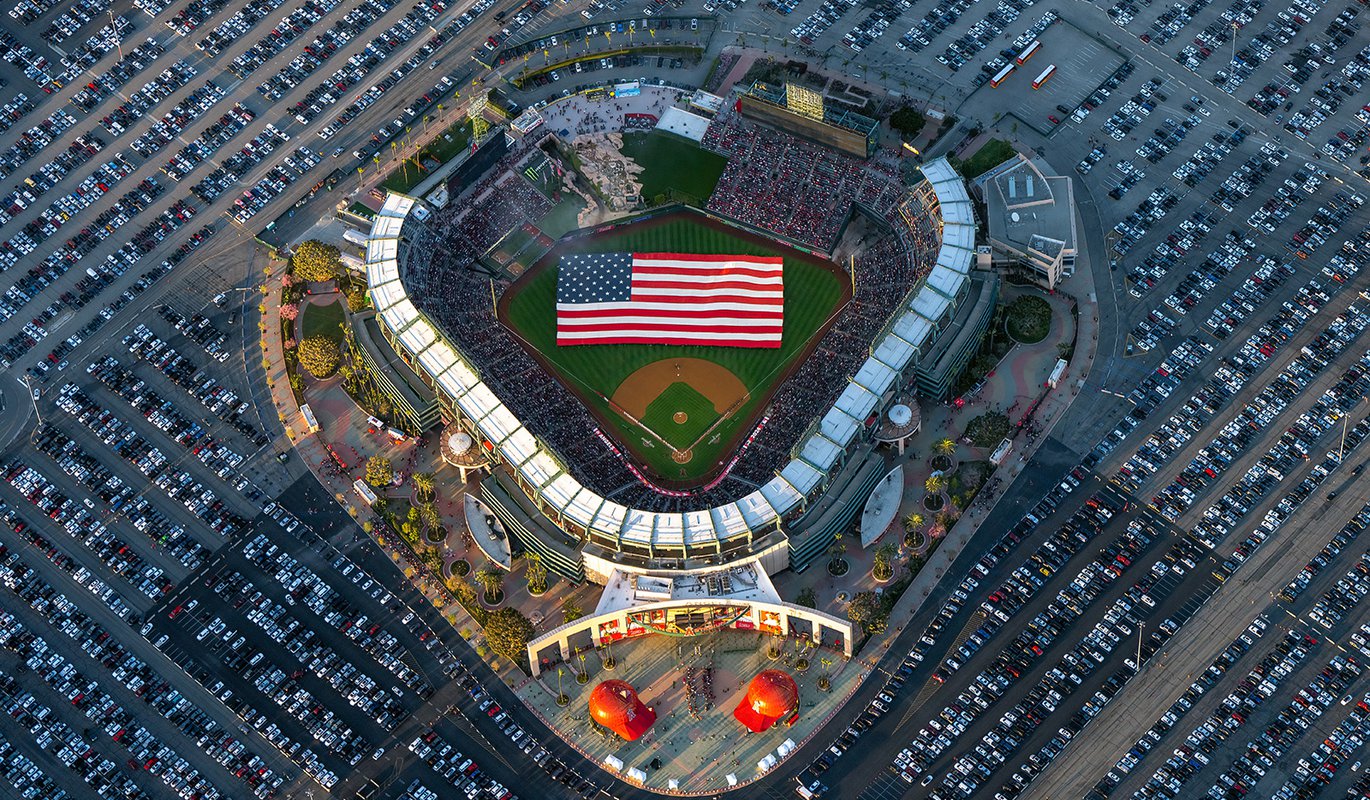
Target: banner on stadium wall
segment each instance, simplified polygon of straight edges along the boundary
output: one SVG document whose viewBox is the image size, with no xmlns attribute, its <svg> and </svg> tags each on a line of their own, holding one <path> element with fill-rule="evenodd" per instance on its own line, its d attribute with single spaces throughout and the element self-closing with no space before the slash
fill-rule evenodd
<svg viewBox="0 0 1370 800">
<path fill-rule="evenodd" d="M 640 81 L 633 81 L 631 82 L 615 84 L 613 95 L 616 97 L 628 97 L 640 95 Z"/>
</svg>

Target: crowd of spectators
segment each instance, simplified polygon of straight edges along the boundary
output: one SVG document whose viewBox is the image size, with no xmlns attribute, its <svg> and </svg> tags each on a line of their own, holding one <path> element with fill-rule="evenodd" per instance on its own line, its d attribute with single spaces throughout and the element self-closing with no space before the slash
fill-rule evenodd
<svg viewBox="0 0 1370 800">
<path fill-rule="evenodd" d="M 477 259 L 509 231 L 545 216 L 551 203 L 520 174 L 513 154 L 476 188 L 434 218 L 431 259 L 411 259 L 404 276 L 415 304 L 439 325 L 497 395 L 532 432 L 551 447 L 579 481 L 618 503 L 647 511 L 685 511 L 711 507 L 737 499 L 769 480 L 788 459 L 800 436 L 831 406 L 868 355 L 871 343 L 933 265 L 939 242 L 935 222 L 889 166 L 866 164 L 724 114 L 723 124 L 710 127 L 711 145 L 732 159 L 708 206 L 752 224 L 829 250 L 857 201 L 870 232 L 854 257 L 858 278 L 853 298 L 773 397 L 766 411 L 767 422 L 724 480 L 684 497 L 659 491 L 635 476 L 618 452 L 593 432 L 601 426 L 565 386 L 546 372 L 511 331 L 497 321 L 491 303 L 490 282 L 501 296 L 509 281 L 476 268 Z"/>
<path fill-rule="evenodd" d="M 827 252 L 831 250 L 855 201 L 883 216 L 888 214 L 905 192 L 892 168 L 880 162 L 868 163 L 830 149 L 809 143 L 794 136 L 744 120 L 735 109 L 723 109 L 710 125 L 702 146 L 725 155 L 729 161 L 708 204 L 708 208 Z"/>
</svg>

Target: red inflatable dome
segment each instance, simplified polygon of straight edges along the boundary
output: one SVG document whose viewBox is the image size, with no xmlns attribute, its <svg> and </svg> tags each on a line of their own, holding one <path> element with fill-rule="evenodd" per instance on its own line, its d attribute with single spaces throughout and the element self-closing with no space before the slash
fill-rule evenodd
<svg viewBox="0 0 1370 800">
<path fill-rule="evenodd" d="M 734 716 L 752 732 L 763 732 L 780 720 L 798 710 L 798 688 L 793 678 L 785 672 L 777 670 L 765 670 L 754 677 L 748 687 L 746 694 L 734 711 Z"/>
<path fill-rule="evenodd" d="M 626 740 L 633 741 L 637 739 L 655 723 L 656 714 L 644 705 L 631 685 L 621 680 L 606 680 L 597 685 L 592 692 L 589 699 L 590 712 L 595 721 L 613 731 Z"/>
</svg>

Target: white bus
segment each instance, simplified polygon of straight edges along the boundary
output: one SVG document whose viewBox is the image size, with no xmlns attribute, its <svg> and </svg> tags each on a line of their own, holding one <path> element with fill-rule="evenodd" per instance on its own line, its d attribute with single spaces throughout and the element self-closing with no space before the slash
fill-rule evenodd
<svg viewBox="0 0 1370 800">
<path fill-rule="evenodd" d="M 1032 83 L 1033 90 L 1040 89 L 1043 84 L 1053 76 L 1056 70 L 1056 65 L 1053 64 L 1048 66 Z"/>
<path fill-rule="evenodd" d="M 1017 67 L 1013 64 L 1008 64 L 990 80 L 991 87 L 997 88 Z"/>
</svg>

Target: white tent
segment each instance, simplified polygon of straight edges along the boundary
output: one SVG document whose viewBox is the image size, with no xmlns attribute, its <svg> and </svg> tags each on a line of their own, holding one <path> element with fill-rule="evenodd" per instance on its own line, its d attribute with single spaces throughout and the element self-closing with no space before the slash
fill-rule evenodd
<svg viewBox="0 0 1370 800">
<path fill-rule="evenodd" d="M 645 783 L 646 780 L 646 776 L 645 772 L 637 768 L 629 768 L 626 775 L 629 779 L 641 783 Z"/>
<path fill-rule="evenodd" d="M 738 785 L 738 780 L 737 776 L 733 773 L 726 774 L 726 779 L 730 787 Z"/>
<path fill-rule="evenodd" d="M 670 790 L 675 791 L 679 789 L 679 780 L 672 778 L 668 780 L 667 788 Z"/>
<path fill-rule="evenodd" d="M 604 760 L 604 764 L 608 766 L 613 772 L 621 772 L 624 766 L 624 762 L 620 759 L 612 755 L 607 755 Z"/>
<path fill-rule="evenodd" d="M 773 754 L 769 754 L 759 761 L 758 760 L 757 766 L 758 772 L 764 773 L 773 768 L 778 762 L 777 757 Z"/>
</svg>

